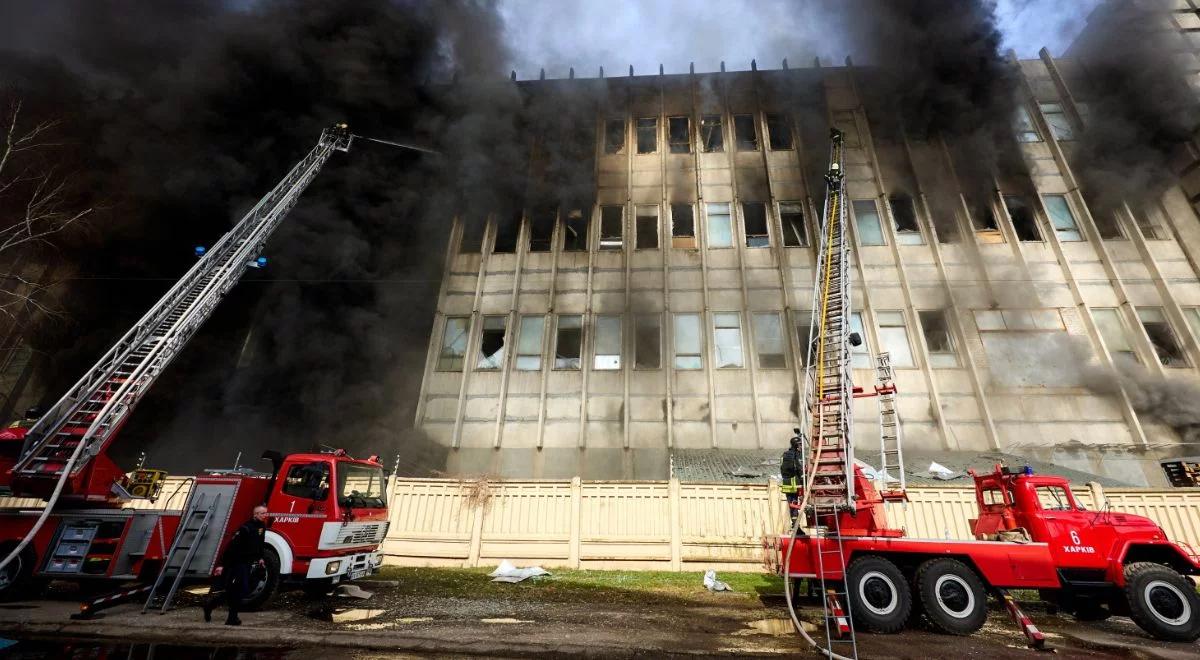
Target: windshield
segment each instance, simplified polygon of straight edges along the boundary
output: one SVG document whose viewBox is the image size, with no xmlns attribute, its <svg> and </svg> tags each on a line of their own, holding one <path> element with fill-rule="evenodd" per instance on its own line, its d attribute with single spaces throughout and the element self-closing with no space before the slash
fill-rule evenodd
<svg viewBox="0 0 1200 660">
<path fill-rule="evenodd" d="M 382 468 L 346 463 L 339 463 L 337 467 L 337 481 L 340 506 L 358 508 L 384 508 L 386 504 L 384 498 L 384 489 L 385 483 Z"/>
</svg>

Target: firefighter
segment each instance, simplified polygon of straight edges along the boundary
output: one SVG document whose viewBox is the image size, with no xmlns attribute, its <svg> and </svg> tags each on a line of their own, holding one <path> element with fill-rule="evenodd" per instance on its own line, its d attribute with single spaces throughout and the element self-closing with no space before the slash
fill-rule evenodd
<svg viewBox="0 0 1200 660">
<path fill-rule="evenodd" d="M 223 590 L 210 589 L 210 595 L 203 607 L 205 622 L 211 621 L 212 611 L 224 602 L 229 610 L 225 625 L 242 625 L 238 615 L 238 607 L 249 592 L 249 585 L 256 567 L 265 568 L 264 557 L 265 532 L 267 527 L 268 511 L 267 506 L 259 505 L 254 508 L 252 518 L 239 527 L 224 550 L 221 559 Z"/>
<path fill-rule="evenodd" d="M 799 480 L 803 478 L 803 464 L 802 447 L 804 440 L 799 428 L 794 428 L 795 435 L 790 439 L 790 448 L 782 454 L 780 470 L 782 480 L 781 489 L 787 498 L 789 513 L 794 522 L 799 512 L 791 506 L 798 501 Z"/>
</svg>

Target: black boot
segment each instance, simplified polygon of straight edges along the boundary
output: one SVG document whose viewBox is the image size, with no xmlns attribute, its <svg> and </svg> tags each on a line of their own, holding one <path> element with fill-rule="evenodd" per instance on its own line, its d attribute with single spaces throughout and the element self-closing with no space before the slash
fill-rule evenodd
<svg viewBox="0 0 1200 660">
<path fill-rule="evenodd" d="M 238 626 L 243 625 L 239 618 L 231 617 L 226 620 L 225 625 L 234 626 Z"/>
<path fill-rule="evenodd" d="M 207 623 L 211 622 L 212 616 L 212 606 L 206 602 L 203 606 L 204 621 Z"/>
</svg>

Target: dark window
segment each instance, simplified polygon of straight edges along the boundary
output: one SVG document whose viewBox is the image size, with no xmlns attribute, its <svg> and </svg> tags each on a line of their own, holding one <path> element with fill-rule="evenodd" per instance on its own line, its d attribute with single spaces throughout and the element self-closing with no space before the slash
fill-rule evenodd
<svg viewBox="0 0 1200 660">
<path fill-rule="evenodd" d="M 329 494 L 330 478 L 330 471 L 328 463 L 318 462 L 291 466 L 288 471 L 282 489 L 284 494 L 296 497 L 320 501 L 325 500 Z"/>
<path fill-rule="evenodd" d="M 1102 239 L 1124 239 L 1115 211 L 1111 209 L 1105 209 L 1088 190 L 1081 188 L 1080 190 L 1089 209 L 1098 231 Z"/>
<path fill-rule="evenodd" d="M 506 332 L 507 316 L 488 316 L 483 319 L 478 359 L 476 370 L 493 370 L 501 368 L 503 363 Z"/>
<path fill-rule="evenodd" d="M 976 229 L 982 231 L 997 231 L 998 227 L 993 209 L 991 204 L 986 202 L 977 202 L 973 207 L 972 214 Z"/>
<path fill-rule="evenodd" d="M 635 316 L 635 337 L 634 356 L 635 368 L 648 369 L 657 369 L 661 367 L 661 316 L 657 314 L 646 314 Z"/>
<path fill-rule="evenodd" d="M 493 252 L 498 253 L 512 253 L 516 251 L 517 243 L 519 239 L 520 229 L 522 218 L 519 212 L 512 216 L 506 223 L 497 219 L 497 229 Z"/>
<path fill-rule="evenodd" d="M 769 142 L 771 150 L 789 150 L 793 149 L 793 141 L 790 121 L 788 115 L 768 114 L 766 118 Z"/>
<path fill-rule="evenodd" d="M 670 153 L 691 153 L 690 128 L 689 117 L 670 117 L 668 120 L 669 141 Z"/>
<path fill-rule="evenodd" d="M 582 341 L 582 315 L 560 315 L 558 318 L 554 369 L 579 369 Z"/>
<path fill-rule="evenodd" d="M 639 118 L 637 121 L 637 153 L 642 154 L 654 153 L 657 149 L 657 118 Z"/>
<path fill-rule="evenodd" d="M 913 202 L 911 198 L 899 195 L 895 195 L 890 197 L 889 201 L 891 208 L 896 230 L 900 232 L 918 232 L 919 230 L 916 219 Z"/>
<path fill-rule="evenodd" d="M 589 219 L 582 209 L 573 209 L 567 213 L 563 223 L 563 251 L 588 251 L 588 231 Z"/>
<path fill-rule="evenodd" d="M 479 253 L 482 247 L 482 243 L 486 227 L 486 215 L 480 216 L 474 216 L 464 215 L 460 217 L 462 225 L 462 235 L 459 248 L 460 253 Z"/>
<path fill-rule="evenodd" d="M 600 250 L 619 250 L 623 248 L 623 206 L 602 206 L 601 211 Z"/>
<path fill-rule="evenodd" d="M 1188 366 L 1182 350 L 1176 337 L 1161 308 L 1138 308 L 1137 313 L 1161 364 L 1168 367 L 1184 367 Z"/>
<path fill-rule="evenodd" d="M 799 202 L 781 202 L 779 206 L 782 227 L 784 236 L 784 247 L 801 247 L 807 245 L 807 237 L 804 216 L 803 204 Z"/>
<path fill-rule="evenodd" d="M 770 243 L 766 215 L 765 204 L 757 202 L 746 202 L 742 204 L 745 232 L 746 246 L 751 248 L 760 247 L 769 247 Z"/>
<path fill-rule="evenodd" d="M 1033 211 L 1025 199 L 1017 196 L 1005 196 L 1004 201 L 1013 225 L 1015 233 L 1020 241 L 1042 241 Z"/>
<path fill-rule="evenodd" d="M 552 244 L 553 229 L 557 214 L 557 208 L 544 208 L 534 213 L 531 219 L 530 228 L 530 239 L 529 248 L 530 252 L 547 252 L 551 250 Z"/>
<path fill-rule="evenodd" d="M 752 115 L 734 115 L 734 123 L 736 143 L 738 151 L 751 151 L 759 149 L 756 123 Z"/>
<path fill-rule="evenodd" d="M 638 206 L 636 210 L 635 224 L 636 230 L 636 248 L 641 249 L 658 249 L 658 206 Z"/>
<path fill-rule="evenodd" d="M 695 226 L 693 208 L 691 204 L 671 204 L 672 232 L 672 248 L 696 249 L 697 245 L 695 233 Z"/>
<path fill-rule="evenodd" d="M 605 140 L 605 152 L 608 154 L 619 154 L 624 152 L 625 146 L 625 119 L 610 119 L 606 121 Z"/>
<path fill-rule="evenodd" d="M 723 128 L 721 115 L 704 115 L 701 119 L 701 138 L 703 151 L 708 152 L 719 152 L 723 151 Z"/>
</svg>

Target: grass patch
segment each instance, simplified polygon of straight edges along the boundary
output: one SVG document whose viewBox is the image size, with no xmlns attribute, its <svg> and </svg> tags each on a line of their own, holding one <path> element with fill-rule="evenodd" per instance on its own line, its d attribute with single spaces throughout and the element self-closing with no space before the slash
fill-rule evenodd
<svg viewBox="0 0 1200 660">
<path fill-rule="evenodd" d="M 493 583 L 487 576 L 491 568 L 419 568 L 384 566 L 378 578 L 399 581 L 399 594 L 468 598 L 494 598 L 563 601 L 585 596 L 611 598 L 623 601 L 645 601 L 702 597 L 709 593 L 702 584 L 703 572 L 552 570 L 550 576 L 530 579 L 517 584 Z M 783 594 L 783 581 L 777 576 L 759 573 L 724 573 L 717 576 L 728 584 L 738 597 L 756 598 L 763 594 Z"/>
</svg>

